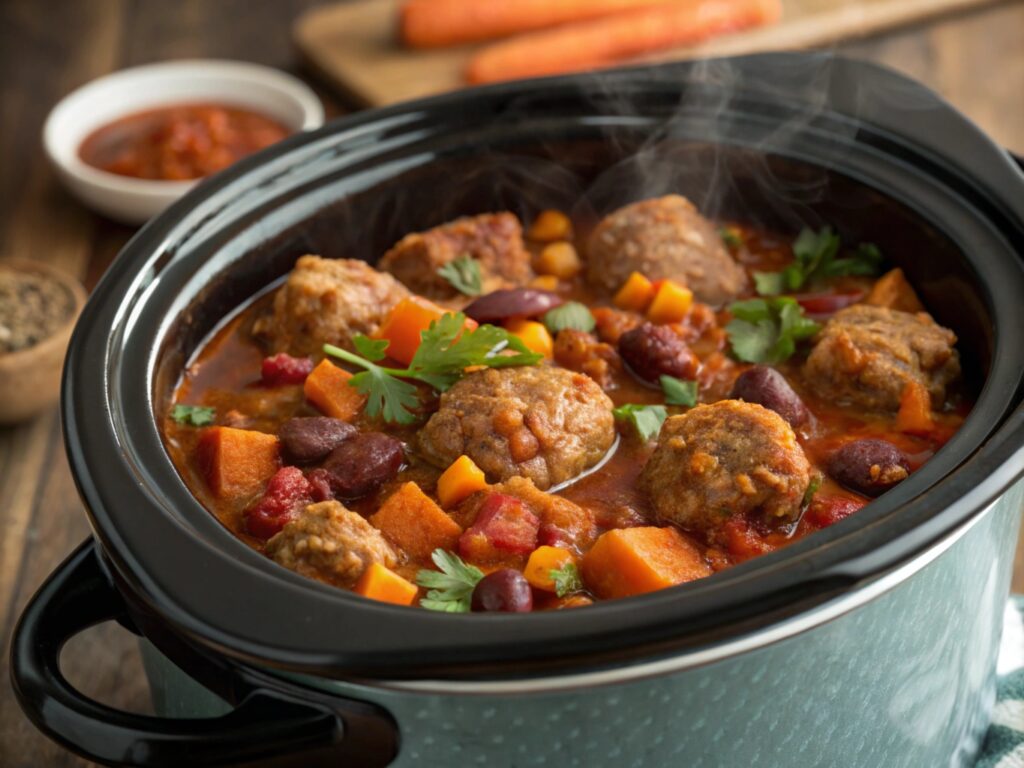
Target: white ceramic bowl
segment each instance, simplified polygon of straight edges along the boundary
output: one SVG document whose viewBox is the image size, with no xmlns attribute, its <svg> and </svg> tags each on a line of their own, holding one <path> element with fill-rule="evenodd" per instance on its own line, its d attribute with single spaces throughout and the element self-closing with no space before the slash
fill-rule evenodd
<svg viewBox="0 0 1024 768">
<path fill-rule="evenodd" d="M 315 129 L 323 123 L 323 108 L 315 94 L 299 80 L 278 70 L 247 63 L 217 60 L 185 60 L 142 66 L 125 70 L 94 80 L 71 93 L 56 105 L 45 121 L 43 139 L 46 152 L 66 187 L 86 205 L 105 215 L 128 224 L 141 224 L 176 200 L 200 180 L 166 181 L 140 179 L 113 174 L 86 165 L 78 155 L 80 144 L 94 130 L 120 117 L 143 110 L 185 102 L 213 102 L 252 109 L 275 119 L 294 131 Z"/>
</svg>

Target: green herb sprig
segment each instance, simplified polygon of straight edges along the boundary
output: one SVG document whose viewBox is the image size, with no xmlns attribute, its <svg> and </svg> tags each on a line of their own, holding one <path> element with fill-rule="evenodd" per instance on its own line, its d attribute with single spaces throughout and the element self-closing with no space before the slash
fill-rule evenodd
<svg viewBox="0 0 1024 768">
<path fill-rule="evenodd" d="M 479 296 L 482 292 L 482 276 L 479 262 L 466 254 L 451 261 L 437 269 L 437 274 L 443 278 L 454 288 L 461 293 L 468 296 Z"/>
<path fill-rule="evenodd" d="M 465 374 L 465 369 L 472 366 L 509 367 L 537 364 L 543 355 L 531 352 L 519 338 L 498 327 L 484 324 L 470 331 L 464 328 L 465 318 L 464 313 L 451 313 L 442 316 L 421 333 L 421 342 L 408 367 L 403 369 L 377 365 L 385 356 L 387 341 L 358 336 L 353 339 L 358 354 L 327 344 L 323 348 L 324 353 L 365 369 L 350 378 L 349 384 L 367 397 L 366 414 L 372 418 L 381 415 L 386 422 L 402 424 L 414 423 L 418 417 L 411 411 L 419 405 L 417 387 L 405 379 L 418 380 L 439 391 L 445 391 Z"/>
<path fill-rule="evenodd" d="M 571 301 L 547 311 L 542 319 L 549 332 L 554 336 L 560 331 L 568 329 L 589 332 L 595 328 L 596 322 L 590 310 L 582 303 Z"/>
<path fill-rule="evenodd" d="M 428 589 L 427 595 L 419 601 L 421 606 L 430 610 L 457 613 L 469 612 L 473 590 L 484 575 L 480 569 L 466 563 L 456 555 L 439 548 L 433 551 L 431 559 L 440 571 L 421 569 L 416 576 L 416 584 Z"/>
<path fill-rule="evenodd" d="M 884 258 L 875 244 L 861 243 L 849 256 L 838 257 L 841 243 L 839 237 L 828 225 L 817 232 L 804 227 L 793 243 L 794 262 L 779 272 L 753 272 L 757 292 L 764 296 L 773 296 L 783 293 L 798 291 L 813 278 L 823 278 L 853 275 L 876 275 Z"/>
<path fill-rule="evenodd" d="M 199 427 L 209 425 L 213 423 L 216 411 L 214 407 L 195 405 L 176 404 L 172 410 L 171 417 L 176 423 Z"/>
<path fill-rule="evenodd" d="M 739 360 L 756 363 L 779 363 L 789 358 L 795 351 L 797 341 L 813 336 L 820 328 L 819 324 L 804 316 L 803 308 L 791 297 L 776 297 L 734 302 L 729 308 L 734 317 L 725 328 L 733 353 Z"/>
<path fill-rule="evenodd" d="M 631 424 L 642 441 L 646 442 L 656 437 L 668 415 L 665 405 L 656 405 L 625 404 L 612 409 L 613 417 Z"/>
<path fill-rule="evenodd" d="M 578 568 L 574 562 L 566 562 L 560 568 L 551 570 L 549 575 L 554 584 L 556 594 L 559 598 L 582 591 L 584 587 Z"/>
<path fill-rule="evenodd" d="M 660 375 L 659 381 L 666 399 L 666 404 L 682 406 L 692 408 L 698 403 L 698 382 L 678 379 L 668 375 Z"/>
</svg>

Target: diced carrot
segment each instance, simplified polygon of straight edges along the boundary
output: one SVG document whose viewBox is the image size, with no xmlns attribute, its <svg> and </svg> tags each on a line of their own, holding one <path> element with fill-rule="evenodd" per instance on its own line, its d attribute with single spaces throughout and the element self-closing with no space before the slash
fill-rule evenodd
<svg viewBox="0 0 1024 768">
<path fill-rule="evenodd" d="M 553 292 L 557 291 L 559 284 L 559 279 L 553 275 L 539 275 L 530 281 L 530 287 L 542 290 Z"/>
<path fill-rule="evenodd" d="M 607 531 L 602 535 L 584 557 L 581 566 L 581 573 L 586 586 L 600 598 L 618 598 L 657 590 L 710 575 L 711 569 L 695 545 L 674 528 L 637 527 Z"/>
<path fill-rule="evenodd" d="M 539 322 L 518 318 L 505 322 L 505 329 L 511 334 L 522 340 L 525 345 L 530 351 L 540 354 L 549 359 L 553 357 L 553 351 L 554 343 L 550 333 L 544 325 Z"/>
<path fill-rule="evenodd" d="M 303 385 L 306 399 L 327 416 L 348 421 L 354 418 L 365 405 L 365 397 L 349 383 L 353 376 L 324 358 L 307 377 Z"/>
<path fill-rule="evenodd" d="M 650 280 L 640 272 L 633 272 L 615 295 L 613 301 L 616 307 L 624 310 L 643 313 L 654 298 L 654 287 Z"/>
<path fill-rule="evenodd" d="M 930 394 L 923 384 L 912 380 L 905 385 L 901 395 L 900 405 L 896 420 L 896 426 L 899 431 L 914 434 L 927 434 L 935 429 L 935 421 L 932 414 Z"/>
<path fill-rule="evenodd" d="M 445 470 L 437 480 L 437 495 L 443 507 L 450 508 L 458 504 L 469 496 L 478 491 L 486 489 L 488 486 L 484 472 L 466 455 L 462 455 Z"/>
<path fill-rule="evenodd" d="M 569 217 L 560 211 L 550 209 L 542 211 L 532 223 L 527 233 L 527 237 L 531 240 L 542 242 L 551 242 L 561 240 L 568 240 L 572 235 L 572 225 Z"/>
<path fill-rule="evenodd" d="M 496 2 L 492 0 L 407 0 L 400 9 L 399 34 L 406 46 L 421 48 L 442 47 L 496 38 L 585 19 L 591 19 L 635 8 L 649 7 L 672 0 L 515 0 L 511 2 Z"/>
<path fill-rule="evenodd" d="M 373 562 L 364 571 L 354 586 L 355 592 L 368 598 L 398 605 L 411 605 L 415 599 L 418 592 L 417 586 L 377 562 Z"/>
<path fill-rule="evenodd" d="M 535 267 L 537 271 L 543 274 L 555 276 L 562 279 L 569 279 L 581 272 L 582 264 L 575 248 L 571 243 L 564 241 L 557 241 L 546 245 L 536 259 Z"/>
<path fill-rule="evenodd" d="M 410 363 L 421 342 L 421 333 L 429 328 L 431 323 L 451 312 L 420 296 L 411 296 L 401 300 L 388 314 L 383 323 L 373 337 L 380 339 L 386 339 L 389 343 L 385 353 L 391 358 L 406 365 Z M 478 327 L 474 320 L 467 318 L 463 327 L 470 330 Z"/>
<path fill-rule="evenodd" d="M 540 546 L 531 553 L 523 572 L 526 579 L 533 587 L 549 592 L 555 592 L 555 583 L 551 576 L 551 571 L 562 569 L 567 563 L 576 563 L 573 554 L 564 548 L 551 546 Z"/>
<path fill-rule="evenodd" d="M 907 312 L 920 312 L 926 310 L 915 291 L 900 268 L 894 268 L 878 279 L 864 299 L 864 303 Z"/>
<path fill-rule="evenodd" d="M 483 47 L 470 59 L 466 72 L 467 81 L 475 84 L 588 70 L 610 65 L 623 59 L 677 46 L 696 44 L 714 36 L 774 22 L 781 16 L 782 0 L 678 0 L 670 4 L 627 11 L 603 19 L 569 24 L 559 28 L 525 34 Z M 489 3 L 485 5 L 520 5 L 516 3 Z"/>
<path fill-rule="evenodd" d="M 369 522 L 379 530 L 394 544 L 403 550 L 411 557 L 426 560 L 436 548 L 454 550 L 463 529 L 413 482 L 406 482 L 386 499 L 376 512 L 369 518 Z"/>
<path fill-rule="evenodd" d="M 688 288 L 670 279 L 664 279 L 658 285 L 653 299 L 647 310 L 647 317 L 652 323 L 659 324 L 677 323 L 683 320 L 691 308 L 693 301 L 693 294 Z"/>
<path fill-rule="evenodd" d="M 279 468 L 279 441 L 277 437 L 266 433 L 223 426 L 214 426 L 204 429 L 197 446 L 197 457 L 211 491 L 220 499 L 247 499 L 260 493 L 266 483 Z"/>
</svg>

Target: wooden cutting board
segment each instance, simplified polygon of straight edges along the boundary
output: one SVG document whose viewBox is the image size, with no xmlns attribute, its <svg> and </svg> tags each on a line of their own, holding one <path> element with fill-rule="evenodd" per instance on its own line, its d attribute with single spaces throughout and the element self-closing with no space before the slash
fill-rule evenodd
<svg viewBox="0 0 1024 768">
<path fill-rule="evenodd" d="M 367 106 L 379 106 L 463 87 L 462 73 L 475 46 L 429 51 L 405 50 L 395 42 L 396 9 L 401 0 L 358 0 L 311 9 L 297 19 L 293 27 L 293 39 L 309 65 L 352 99 Z M 651 62 L 719 55 L 814 47 L 911 23 L 938 15 L 990 4 L 996 0 L 783 0 L 784 10 L 783 20 L 775 26 L 725 36 L 696 47 L 673 49 L 645 59 Z M 512 2 L 516 0 L 480 0 L 486 2 Z"/>
</svg>

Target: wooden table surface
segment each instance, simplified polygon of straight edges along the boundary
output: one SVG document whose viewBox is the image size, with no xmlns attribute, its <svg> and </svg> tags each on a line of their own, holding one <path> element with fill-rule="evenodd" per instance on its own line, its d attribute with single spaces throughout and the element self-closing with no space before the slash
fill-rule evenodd
<svg viewBox="0 0 1024 768">
<path fill-rule="evenodd" d="M 172 58 L 217 57 L 249 60 L 300 73 L 288 36 L 290 20 L 316 0 L 180 0 L 63 0 L 41 4 L 31 0 L 3 0 L 0 7 L 0 255 L 46 260 L 80 276 L 91 288 L 133 231 L 86 212 L 59 187 L 42 154 L 39 132 L 47 112 L 60 97 L 89 80 L 123 67 Z M 66 463 L 57 413 L 52 411 L 16 428 L 0 428 L 0 636 L 4 673 L 0 682 L 0 767 L 83 766 L 87 764 L 37 733 L 17 708 L 6 675 L 10 634 L 21 609 L 46 576 L 89 532 Z M 937 89 L 1005 146 L 1024 154 L 1024 4 L 1015 2 L 840 46 L 840 51 L 889 64 Z M 131 637 L 114 626 L 101 626 L 72 640 L 64 656 L 65 673 L 83 691 L 108 704 L 134 711 L 148 711 L 148 691 Z M 1018 552 L 1014 589 L 1024 591 L 1024 563 Z M 330 115 L 345 109 L 322 93 Z"/>
</svg>

